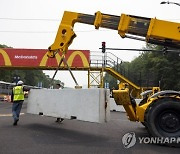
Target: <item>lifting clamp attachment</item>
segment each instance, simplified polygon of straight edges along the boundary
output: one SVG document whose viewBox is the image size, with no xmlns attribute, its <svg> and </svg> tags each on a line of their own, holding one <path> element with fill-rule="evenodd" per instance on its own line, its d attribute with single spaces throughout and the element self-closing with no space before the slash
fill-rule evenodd
<svg viewBox="0 0 180 154">
<path fill-rule="evenodd" d="M 65 58 L 65 54 L 63 54 L 60 60 L 58 67 L 57 67 L 55 72 L 51 80 L 51 83 L 53 83 L 53 81 L 57 73 L 57 72 L 59 69 L 62 63 L 63 61 L 64 63 L 67 67 L 76 85 L 75 88 L 78 89 L 82 88 L 82 87 L 78 85 L 80 84 L 78 84 L 76 79 L 73 74 Z"/>
</svg>

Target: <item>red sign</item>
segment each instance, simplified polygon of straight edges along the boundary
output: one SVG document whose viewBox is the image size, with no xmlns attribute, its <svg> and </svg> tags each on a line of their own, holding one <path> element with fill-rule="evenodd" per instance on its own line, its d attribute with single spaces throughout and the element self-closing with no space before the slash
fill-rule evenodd
<svg viewBox="0 0 180 154">
<path fill-rule="evenodd" d="M 54 58 L 48 58 L 47 55 L 47 51 L 49 50 L 43 49 L 21 49 L 5 48 L 1 48 L 0 51 L 0 67 L 4 67 L 29 68 L 46 69 L 57 68 L 58 65 L 60 61 L 62 54 L 60 53 L 56 54 L 56 57 Z M 90 55 L 90 51 L 88 50 L 69 50 L 65 56 L 66 59 L 69 66 L 72 67 L 79 67 L 83 68 L 85 67 L 89 67 Z M 60 65 L 63 67 L 64 65 L 65 64 Z"/>
</svg>

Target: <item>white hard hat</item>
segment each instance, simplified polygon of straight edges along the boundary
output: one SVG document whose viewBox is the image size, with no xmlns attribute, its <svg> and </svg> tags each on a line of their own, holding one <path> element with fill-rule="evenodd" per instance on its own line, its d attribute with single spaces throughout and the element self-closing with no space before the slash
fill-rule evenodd
<svg viewBox="0 0 180 154">
<path fill-rule="evenodd" d="M 17 85 L 22 85 L 23 83 L 23 81 L 19 80 L 21 81 L 18 81 Z"/>
</svg>

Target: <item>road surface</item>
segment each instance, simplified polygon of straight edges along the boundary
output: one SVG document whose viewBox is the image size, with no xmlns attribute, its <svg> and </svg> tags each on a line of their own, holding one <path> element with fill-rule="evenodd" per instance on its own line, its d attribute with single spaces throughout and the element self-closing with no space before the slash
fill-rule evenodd
<svg viewBox="0 0 180 154">
<path fill-rule="evenodd" d="M 125 113 L 121 112 L 111 112 L 111 120 L 107 123 L 100 124 L 94 123 L 84 122 L 76 120 L 65 120 L 60 124 L 55 122 L 56 118 L 36 115 L 26 114 L 27 102 L 24 103 L 23 106 L 20 119 L 18 126 L 13 126 L 13 121 L 11 113 L 11 103 L 4 102 L 0 102 L 0 154 L 77 154 L 139 154 L 143 153 L 150 154 L 170 154 L 168 153 L 179 154 L 180 152 L 180 148 L 166 147 L 168 146 L 161 146 L 156 144 L 140 143 L 137 137 L 149 137 L 149 136 L 146 130 L 140 123 L 128 121 Z M 136 143 L 131 147 L 125 148 L 122 142 L 122 138 L 124 134 L 134 132 L 136 136 Z"/>
</svg>

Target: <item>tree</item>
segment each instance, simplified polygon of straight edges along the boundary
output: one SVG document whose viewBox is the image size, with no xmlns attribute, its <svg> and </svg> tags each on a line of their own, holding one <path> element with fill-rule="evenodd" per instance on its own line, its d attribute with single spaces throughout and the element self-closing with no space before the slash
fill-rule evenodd
<svg viewBox="0 0 180 154">
<path fill-rule="evenodd" d="M 169 53 L 159 52 L 164 48 L 161 46 L 147 44 L 143 49 L 147 49 L 156 50 L 155 52 L 145 51 L 141 53 L 141 55 L 129 63 L 123 63 L 123 69 L 127 72 L 123 74 L 123 70 L 122 72 L 119 72 L 126 77 L 131 81 L 140 86 L 145 87 L 159 86 L 160 84 L 161 89 L 165 89 L 180 90 L 180 80 L 179 82 L 180 76 L 180 58 L 179 53 L 173 52 Z M 109 81 L 110 84 L 114 81 L 106 75 L 105 78 L 109 78 L 110 79 L 104 79 Z"/>
</svg>

